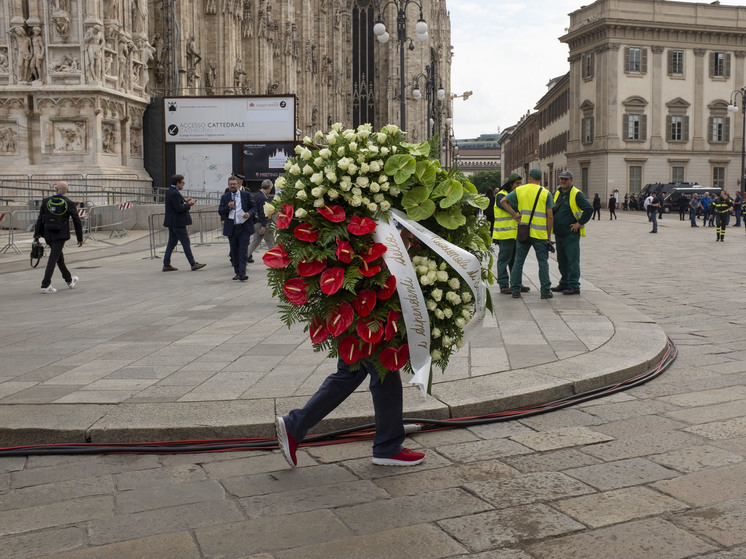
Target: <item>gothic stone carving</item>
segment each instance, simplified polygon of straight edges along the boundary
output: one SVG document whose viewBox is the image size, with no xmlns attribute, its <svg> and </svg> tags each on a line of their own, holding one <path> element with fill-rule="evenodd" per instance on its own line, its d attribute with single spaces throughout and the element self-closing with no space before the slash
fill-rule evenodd
<svg viewBox="0 0 746 559">
<path fill-rule="evenodd" d="M 85 121 L 61 121 L 53 123 L 54 135 L 54 152 L 81 152 L 85 150 L 86 143 L 86 125 Z"/>
<path fill-rule="evenodd" d="M 14 127 L 8 126 L 0 126 L 0 155 L 6 155 L 17 154 L 18 152 L 16 139 L 18 134 Z"/>
<path fill-rule="evenodd" d="M 102 151 L 108 154 L 112 154 L 116 153 L 116 132 L 115 125 L 111 123 L 104 123 L 102 126 Z"/>
</svg>

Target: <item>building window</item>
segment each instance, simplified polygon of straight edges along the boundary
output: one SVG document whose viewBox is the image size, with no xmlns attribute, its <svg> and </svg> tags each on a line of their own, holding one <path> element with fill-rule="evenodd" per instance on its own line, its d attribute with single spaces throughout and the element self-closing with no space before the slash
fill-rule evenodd
<svg viewBox="0 0 746 559">
<path fill-rule="evenodd" d="M 683 76 L 684 74 L 684 50 L 668 50 L 668 75 Z"/>
<path fill-rule="evenodd" d="M 712 52 L 710 55 L 710 77 L 721 77 L 726 78 L 730 77 L 730 68 L 731 56 L 729 53 L 719 52 Z"/>
<path fill-rule="evenodd" d="M 585 144 L 589 144 L 593 143 L 594 135 L 594 116 L 587 116 L 582 119 L 582 142 Z"/>
<path fill-rule="evenodd" d="M 583 54 L 581 58 L 582 64 L 582 79 L 589 79 L 593 78 L 594 74 L 594 53 L 591 52 Z"/>
<path fill-rule="evenodd" d="M 629 181 L 628 190 L 630 194 L 636 194 L 640 193 L 642 186 L 642 166 L 629 166 Z"/>
<path fill-rule="evenodd" d="M 625 73 L 634 73 L 645 74 L 647 71 L 647 49 L 638 47 L 625 47 Z"/>
<path fill-rule="evenodd" d="M 725 188 L 725 167 L 713 167 L 712 172 L 712 186 L 716 187 Z"/>
<path fill-rule="evenodd" d="M 582 192 L 586 195 L 588 194 L 589 176 L 589 167 L 581 167 L 581 188 Z"/>
<path fill-rule="evenodd" d="M 689 117 L 685 115 L 667 115 L 667 141 L 672 142 L 688 142 L 688 137 Z"/>
<path fill-rule="evenodd" d="M 684 183 L 684 172 L 685 168 L 682 166 L 672 166 L 672 182 L 677 183 Z"/>
<path fill-rule="evenodd" d="M 625 114 L 623 117 L 623 123 L 624 139 L 632 141 L 642 141 L 646 140 L 646 115 L 640 114 Z"/>
<path fill-rule="evenodd" d="M 710 142 L 715 143 L 725 143 L 729 141 L 730 123 L 729 118 L 722 116 L 711 116 L 710 119 Z"/>
</svg>

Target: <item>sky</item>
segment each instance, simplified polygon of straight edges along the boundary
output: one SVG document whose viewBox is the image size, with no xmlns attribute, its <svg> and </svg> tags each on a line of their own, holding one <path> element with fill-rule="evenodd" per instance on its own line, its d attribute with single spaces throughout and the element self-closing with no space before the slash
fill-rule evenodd
<svg viewBox="0 0 746 559">
<path fill-rule="evenodd" d="M 467 100 L 454 98 L 453 128 L 457 139 L 475 138 L 484 133 L 495 133 L 517 123 L 520 118 L 528 112 L 534 112 L 534 106 L 547 92 L 547 84 L 553 78 L 561 76 L 569 71 L 568 46 L 557 39 L 565 34 L 570 22 L 569 14 L 594 0 L 448 0 L 447 4 L 451 21 L 451 41 L 454 53 L 451 70 L 451 88 L 453 95 L 472 90 L 474 94 Z M 746 5 L 746 0 L 721 0 L 722 5 Z"/>
</svg>

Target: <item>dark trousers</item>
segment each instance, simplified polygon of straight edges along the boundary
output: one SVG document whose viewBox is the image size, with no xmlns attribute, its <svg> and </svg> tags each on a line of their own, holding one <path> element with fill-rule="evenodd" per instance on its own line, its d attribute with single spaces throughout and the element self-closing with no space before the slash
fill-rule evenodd
<svg viewBox="0 0 746 559">
<path fill-rule="evenodd" d="M 568 235 L 555 235 L 557 260 L 558 266 L 561 276 L 558 287 L 574 289 L 580 289 L 580 235 L 572 232 Z"/>
<path fill-rule="evenodd" d="M 547 239 L 538 239 L 531 237 L 527 243 L 516 242 L 515 257 L 513 267 L 510 274 L 511 280 L 511 290 L 513 294 L 520 294 L 520 289 L 522 284 L 523 266 L 530 248 L 534 248 L 539 270 L 539 276 L 541 291 L 543 295 L 550 293 L 551 285 L 551 279 L 549 274 L 548 255 L 548 243 Z"/>
<path fill-rule="evenodd" d="M 171 263 L 171 256 L 173 251 L 178 243 L 181 243 L 184 253 L 190 265 L 196 263 L 191 250 L 190 240 L 186 226 L 182 227 L 169 227 L 169 236 L 164 255 L 163 265 L 168 267 Z"/>
<path fill-rule="evenodd" d="M 652 209 L 649 213 L 649 219 L 652 223 L 653 228 L 652 231 L 657 233 L 658 225 L 658 213 L 656 208 L 652 208 Z"/>
<path fill-rule="evenodd" d="M 234 226 L 233 232 L 229 238 L 231 261 L 234 268 L 235 274 L 241 276 L 245 275 L 248 258 L 248 249 L 252 234 L 249 228 L 249 221 L 242 224 Z"/>
<path fill-rule="evenodd" d="M 728 219 L 729 213 L 716 213 L 715 217 L 716 221 L 716 228 L 717 238 L 724 238 L 726 229 L 728 223 Z"/>
<path fill-rule="evenodd" d="M 382 382 L 373 364 L 363 362 L 361 368 L 352 372 L 342 359 L 338 359 L 337 372 L 327 377 L 317 391 L 308 401 L 302 409 L 292 410 L 284 419 L 287 431 L 297 442 L 302 441 L 309 430 L 340 405 L 362 382 L 366 376 L 370 376 L 370 389 L 373 401 L 375 416 L 375 432 L 373 446 L 373 456 L 384 458 L 394 456 L 402 450 L 402 444 L 405 438 L 405 433 L 402 419 L 403 399 L 401 380 L 399 371 L 390 371 Z"/>
<path fill-rule="evenodd" d="M 610 214 L 610 221 L 613 217 L 613 219 L 617 219 L 616 213 L 615 212 L 615 208 L 609 208 Z M 600 217 L 599 218 L 600 220 Z"/>
<path fill-rule="evenodd" d="M 64 261 L 63 250 L 66 240 L 56 240 L 49 243 L 50 248 L 50 252 L 45 270 L 45 273 L 41 285 L 42 289 L 48 287 L 51 283 L 51 279 L 55 269 L 55 267 L 58 267 L 65 282 L 68 283 L 72 280 L 72 275 L 66 266 Z"/>
<path fill-rule="evenodd" d="M 592 219 L 595 220 L 597 215 L 599 220 L 601 219 L 601 209 L 599 208 L 593 208 L 593 210 Z"/>
<path fill-rule="evenodd" d="M 504 239 L 498 240 L 498 245 L 499 249 L 497 263 L 497 277 L 500 288 L 506 288 L 510 287 L 510 274 L 512 271 L 515 259 L 515 254 L 516 238 L 512 239 Z"/>
</svg>

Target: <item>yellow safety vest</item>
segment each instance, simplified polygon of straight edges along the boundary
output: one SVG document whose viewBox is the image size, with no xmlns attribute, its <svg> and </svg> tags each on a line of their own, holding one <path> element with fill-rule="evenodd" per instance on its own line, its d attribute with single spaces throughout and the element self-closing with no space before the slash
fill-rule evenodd
<svg viewBox="0 0 746 559">
<path fill-rule="evenodd" d="M 570 208 L 572 213 L 577 220 L 579 220 L 583 213 L 578 206 L 576 200 L 577 194 L 581 191 L 574 186 L 572 186 L 570 191 L 568 195 L 568 200 L 570 204 Z M 584 238 L 585 235 L 585 228 L 582 224 L 579 230 L 579 235 Z M 559 189 L 555 192 L 554 199 L 555 203 L 556 203 L 560 193 L 561 189 Z"/>
<path fill-rule="evenodd" d="M 517 238 L 517 223 L 513 218 L 510 213 L 505 210 L 500 203 L 497 202 L 497 197 L 502 194 L 507 196 L 509 192 L 502 188 L 495 196 L 494 213 L 493 239 L 498 240 L 508 240 Z"/>
<path fill-rule="evenodd" d="M 547 216 L 546 211 L 548 191 L 539 185 L 531 183 L 527 183 L 518 187 L 515 191 L 518 199 L 518 210 L 521 215 L 521 223 L 528 223 L 538 192 L 539 198 L 530 225 L 530 237 L 540 240 L 544 240 L 548 239 L 547 223 Z"/>
</svg>

